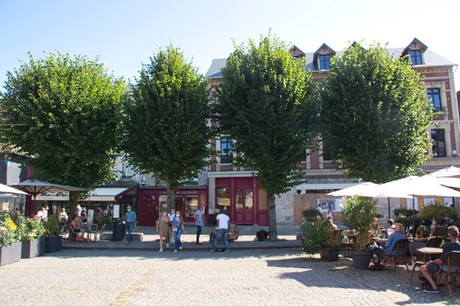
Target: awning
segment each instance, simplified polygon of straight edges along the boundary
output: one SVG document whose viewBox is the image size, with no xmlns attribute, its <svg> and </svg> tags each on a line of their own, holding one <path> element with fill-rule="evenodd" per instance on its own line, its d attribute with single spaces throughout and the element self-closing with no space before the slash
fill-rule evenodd
<svg viewBox="0 0 460 306">
<path fill-rule="evenodd" d="M 89 191 L 89 196 L 84 199 L 78 201 L 81 202 L 116 202 L 115 197 L 119 194 L 127 190 L 129 188 L 123 187 L 124 188 L 118 187 L 100 187 Z M 54 194 L 51 193 L 46 195 L 38 195 L 36 199 L 38 201 L 69 201 L 69 197 L 68 194 L 58 194 L 54 193 Z"/>
</svg>

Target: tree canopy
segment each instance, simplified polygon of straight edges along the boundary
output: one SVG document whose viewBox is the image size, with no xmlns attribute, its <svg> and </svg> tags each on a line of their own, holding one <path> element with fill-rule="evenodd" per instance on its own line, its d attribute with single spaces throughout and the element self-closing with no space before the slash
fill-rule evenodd
<svg viewBox="0 0 460 306">
<path fill-rule="evenodd" d="M 191 63 L 186 61 L 181 51 L 171 45 L 163 50 L 159 50 L 157 54 L 150 58 L 150 63 L 142 67 L 139 78 L 133 88 L 131 98 L 125 105 L 126 112 L 124 146 L 127 158 L 136 168 L 143 172 L 152 172 L 161 180 L 166 182 L 168 190 L 168 205 L 170 209 L 174 199 L 174 192 L 185 180 L 195 177 L 202 168 L 206 166 L 209 153 L 208 145 L 210 136 L 210 129 L 206 122 L 209 118 L 208 96 L 206 88 L 207 83 L 203 76 L 198 73 Z"/>
<path fill-rule="evenodd" d="M 20 151 L 26 156 L 39 158 L 28 158 L 27 163 L 33 165 L 37 176 L 42 179 L 58 183 L 90 188 L 114 179 L 113 165 L 117 154 L 117 145 L 120 135 L 122 107 L 124 96 L 125 82 L 108 74 L 102 64 L 82 56 L 72 56 L 52 53 L 47 55 L 42 59 L 36 59 L 30 54 L 28 62 L 24 62 L 12 72 L 8 72 L 1 101 L 3 121 L 1 126 L 3 142 L 9 143 L 12 148 Z"/>
<path fill-rule="evenodd" d="M 283 193 L 296 184 L 300 174 L 296 166 L 305 160 L 310 134 L 311 117 L 314 113 L 313 85 L 312 76 L 306 71 L 303 60 L 293 58 L 285 43 L 270 35 L 262 38 L 259 44 L 251 40 L 248 45 L 238 45 L 227 60 L 226 66 L 223 70 L 223 79 L 220 86 L 216 109 L 222 135 L 227 135 L 234 140 L 233 148 L 239 157 L 236 161 L 257 171 L 257 176 L 268 193 L 270 238 L 277 239 L 275 204 L 275 195 Z"/>
<path fill-rule="evenodd" d="M 359 44 L 353 44 L 342 55 L 332 60 L 329 74 L 323 84 L 321 103 L 322 141 L 343 170 L 351 177 L 359 177 L 365 180 L 380 183 L 406 176 L 414 172 L 415 166 L 420 165 L 428 158 L 427 151 L 429 147 L 427 129 L 434 117 L 420 76 L 414 71 L 406 58 L 394 57 L 384 48 L 379 45 L 374 45 L 367 49 L 362 48 Z"/>
</svg>

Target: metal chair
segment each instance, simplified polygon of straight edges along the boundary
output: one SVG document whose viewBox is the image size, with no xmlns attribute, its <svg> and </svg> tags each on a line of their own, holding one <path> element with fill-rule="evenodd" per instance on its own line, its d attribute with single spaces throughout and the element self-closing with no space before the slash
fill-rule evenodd
<svg viewBox="0 0 460 306">
<path fill-rule="evenodd" d="M 408 272 L 409 274 L 408 259 L 410 256 L 408 245 L 409 245 L 409 240 L 406 238 L 397 241 L 392 251 L 397 255 L 386 255 L 384 259 L 384 263 L 390 261 L 394 261 L 394 269 L 396 269 L 399 261 L 403 260 L 405 265 Z"/>
<path fill-rule="evenodd" d="M 91 224 L 87 233 L 87 237 L 89 241 L 96 241 L 97 237 L 98 224 Z M 92 238 L 94 239 L 91 239 Z"/>
<path fill-rule="evenodd" d="M 441 274 L 446 273 L 446 277 L 448 285 L 449 291 L 449 297 L 452 297 L 452 290 L 453 286 L 455 289 L 456 280 L 456 276 L 458 276 L 460 272 L 460 270 L 456 270 L 460 268 L 460 251 L 452 251 L 447 254 L 444 262 L 447 263 L 446 269 L 448 270 L 444 271 L 445 264 L 441 270 Z"/>
<path fill-rule="evenodd" d="M 429 239 L 426 244 L 426 247 L 441 247 L 443 240 L 443 238 L 439 237 L 434 237 Z"/>
<path fill-rule="evenodd" d="M 412 265 L 412 269 L 410 279 L 412 282 L 413 275 L 416 268 L 426 264 L 426 261 L 421 258 L 421 256 L 416 253 L 416 250 L 420 248 L 427 246 L 424 242 L 420 241 L 412 241 L 410 242 L 409 243 L 409 251 L 411 258 Z"/>
</svg>

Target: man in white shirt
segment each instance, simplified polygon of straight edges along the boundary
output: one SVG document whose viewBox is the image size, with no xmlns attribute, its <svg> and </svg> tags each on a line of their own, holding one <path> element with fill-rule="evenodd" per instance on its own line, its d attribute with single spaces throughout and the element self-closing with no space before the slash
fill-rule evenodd
<svg viewBox="0 0 460 306">
<path fill-rule="evenodd" d="M 222 240 L 222 242 L 225 248 L 225 252 L 231 252 L 227 240 L 227 235 L 229 231 L 230 225 L 230 218 L 222 211 L 217 215 L 216 219 L 217 223 L 217 227 L 216 229 L 217 231 L 216 236 L 213 242 L 211 251 L 209 252 L 215 252 L 217 244 L 218 244 L 219 240 Z"/>
</svg>

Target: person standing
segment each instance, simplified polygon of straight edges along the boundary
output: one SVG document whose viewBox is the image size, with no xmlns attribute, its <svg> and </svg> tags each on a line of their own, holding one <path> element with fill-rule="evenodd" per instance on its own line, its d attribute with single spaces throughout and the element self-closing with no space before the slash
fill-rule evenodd
<svg viewBox="0 0 460 306">
<path fill-rule="evenodd" d="M 159 252 L 163 252 L 164 251 L 163 246 L 163 240 L 165 240 L 167 248 L 169 245 L 168 240 L 169 242 L 169 228 L 170 220 L 169 218 L 166 210 L 164 210 L 161 217 L 158 219 L 157 226 L 157 231 L 159 235 L 160 243 L 160 247 Z"/>
<path fill-rule="evenodd" d="M 43 215 L 43 219 L 46 221 L 48 218 L 49 209 L 48 205 L 46 205 L 44 206 Z"/>
<path fill-rule="evenodd" d="M 75 214 L 78 216 L 81 216 L 82 210 L 81 205 L 79 204 L 76 205 L 76 210 Z"/>
<path fill-rule="evenodd" d="M 169 243 L 172 245 L 174 245 L 175 234 L 174 231 L 172 224 L 173 219 L 175 216 L 175 210 L 176 209 L 172 208 L 170 214 L 169 212 L 168 216 L 170 220 L 169 225 L 169 235 L 170 239 Z"/>
<path fill-rule="evenodd" d="M 328 210 L 326 216 L 326 220 L 329 219 L 335 220 L 334 219 L 333 211 L 331 205 L 329 205 Z"/>
<path fill-rule="evenodd" d="M 181 237 L 182 233 L 185 233 L 185 231 L 182 217 L 181 216 L 179 211 L 176 212 L 172 222 L 174 237 L 174 252 L 176 253 L 180 251 L 178 250 L 182 250 Z"/>
<path fill-rule="evenodd" d="M 217 223 L 217 231 L 216 236 L 213 242 L 211 251 L 209 252 L 215 252 L 217 244 L 218 244 L 219 240 L 222 240 L 222 242 L 225 248 L 225 252 L 229 252 L 231 251 L 228 244 L 227 239 L 227 235 L 229 231 L 230 225 L 230 218 L 222 211 L 217 215 L 216 219 Z"/>
<path fill-rule="evenodd" d="M 59 221 L 60 219 L 61 224 L 67 224 L 68 220 L 68 216 L 65 210 L 65 208 L 62 208 L 58 215 Z"/>
<path fill-rule="evenodd" d="M 200 242 L 200 236 L 202 232 L 202 229 L 204 224 L 203 220 L 205 208 L 205 206 L 202 206 L 201 208 L 197 210 L 194 217 L 195 217 L 195 224 L 197 228 L 196 239 L 196 244 L 199 244 Z"/>
<path fill-rule="evenodd" d="M 132 243 L 133 239 L 132 238 L 132 231 L 134 227 L 136 220 L 136 213 L 133 211 L 131 206 L 128 206 L 127 208 L 127 212 L 125 215 L 125 219 L 127 227 L 128 236 L 127 237 L 127 244 L 128 244 Z"/>
</svg>

